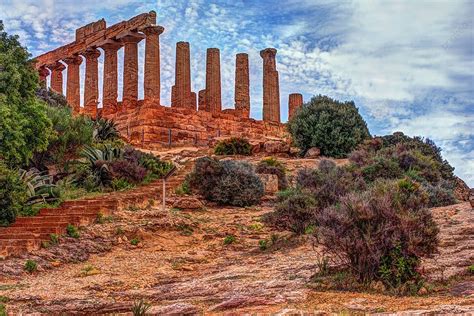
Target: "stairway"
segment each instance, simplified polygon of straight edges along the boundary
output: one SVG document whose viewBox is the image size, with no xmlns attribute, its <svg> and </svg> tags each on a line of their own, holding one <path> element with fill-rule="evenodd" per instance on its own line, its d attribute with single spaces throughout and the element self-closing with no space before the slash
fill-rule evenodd
<svg viewBox="0 0 474 316">
<path fill-rule="evenodd" d="M 51 234 L 61 235 L 66 233 L 66 227 L 70 224 L 77 226 L 84 226 L 95 222 L 99 214 L 106 215 L 110 215 L 119 210 L 125 209 L 131 206 L 144 206 L 148 204 L 150 200 L 160 201 L 162 198 L 162 180 L 157 180 L 149 184 L 131 189 L 126 191 L 109 193 L 92 198 L 76 200 L 66 201 L 56 208 L 42 208 L 37 216 L 29 217 L 18 217 L 14 223 L 8 227 L 0 228 L 0 258 L 5 258 L 11 256 L 18 256 L 31 251 L 39 249 L 44 241 L 49 241 L 51 238 Z M 172 194 L 179 185 L 184 181 L 186 174 L 190 172 L 192 167 L 192 163 L 188 163 L 175 174 L 168 179 L 166 183 L 167 194 Z"/>
</svg>

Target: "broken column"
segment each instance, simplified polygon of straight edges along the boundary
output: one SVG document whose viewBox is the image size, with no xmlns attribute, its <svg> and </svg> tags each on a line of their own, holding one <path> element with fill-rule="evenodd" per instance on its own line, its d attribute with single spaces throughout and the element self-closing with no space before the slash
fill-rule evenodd
<svg viewBox="0 0 474 316">
<path fill-rule="evenodd" d="M 188 42 L 178 42 L 176 45 L 176 55 L 175 78 L 175 84 L 172 88 L 172 107 L 183 107 L 192 109 L 196 109 L 196 94 L 191 92 L 191 85 L 190 62 L 190 50 Z"/>
<path fill-rule="evenodd" d="M 103 83 L 103 92 L 102 103 L 103 107 L 102 112 L 103 115 L 107 115 L 115 113 L 117 110 L 118 82 L 118 65 L 117 54 L 118 50 L 122 47 L 121 43 L 117 41 L 109 39 L 100 46 L 104 51 L 104 60 Z"/>
<path fill-rule="evenodd" d="M 144 83 L 144 95 L 145 101 L 152 101 L 160 105 L 160 52 L 159 35 L 163 33 L 164 29 L 162 26 L 148 26 L 141 31 L 146 35 L 145 58 Z"/>
<path fill-rule="evenodd" d="M 67 73 L 66 94 L 66 98 L 68 103 L 71 107 L 74 113 L 80 113 L 80 80 L 79 67 L 82 62 L 82 58 L 79 56 L 73 56 L 64 59 L 64 61 L 67 65 Z"/>
<path fill-rule="evenodd" d="M 138 44 L 145 36 L 142 34 L 135 32 L 128 32 L 119 38 L 124 45 L 124 52 L 123 75 L 123 94 L 122 98 L 123 100 L 122 104 L 125 109 L 130 108 L 136 107 L 138 99 Z"/>
<path fill-rule="evenodd" d="M 63 94 L 63 80 L 62 71 L 66 68 L 62 62 L 58 61 L 52 65 L 49 66 L 49 67 L 51 71 L 51 80 L 50 85 L 52 90 L 57 93 L 62 94 Z"/>
<path fill-rule="evenodd" d="M 86 60 L 86 69 L 84 89 L 84 113 L 94 118 L 96 117 L 97 113 L 97 107 L 99 95 L 98 90 L 98 62 L 97 60 L 100 55 L 100 51 L 95 48 L 88 48 L 83 54 Z"/>
<path fill-rule="evenodd" d="M 207 48 L 206 67 L 206 88 L 205 92 L 206 98 L 206 107 L 209 111 L 213 113 L 217 113 L 221 112 L 222 108 L 221 95 L 221 84 L 220 61 L 220 52 L 218 48 Z"/>
<path fill-rule="evenodd" d="M 42 88 L 46 88 L 47 86 L 47 77 L 48 77 L 50 73 L 48 69 L 44 66 L 40 68 L 38 72 L 39 72 L 39 78 L 40 84 Z"/>
<path fill-rule="evenodd" d="M 294 115 L 298 108 L 299 109 L 303 104 L 303 98 L 302 94 L 296 93 L 294 93 L 289 95 L 289 99 L 288 116 L 288 120 L 290 120 Z"/>
<path fill-rule="evenodd" d="M 248 54 L 242 53 L 236 54 L 236 61 L 235 84 L 235 109 L 239 111 L 242 117 L 249 118 L 250 112 L 250 104 L 249 81 L 249 67 Z"/>
<path fill-rule="evenodd" d="M 276 69 L 276 62 L 275 58 L 277 50 L 273 48 L 268 48 L 261 51 L 260 54 L 263 59 L 263 120 L 266 121 L 276 122 L 280 122 L 280 106 L 279 83 L 279 75 Z"/>
</svg>

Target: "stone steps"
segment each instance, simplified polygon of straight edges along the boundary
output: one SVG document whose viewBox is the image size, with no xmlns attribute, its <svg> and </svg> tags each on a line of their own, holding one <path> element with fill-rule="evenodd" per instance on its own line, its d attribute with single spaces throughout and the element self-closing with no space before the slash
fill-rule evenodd
<svg viewBox="0 0 474 316">
<path fill-rule="evenodd" d="M 53 208 L 45 208 L 40 210 L 38 216 L 28 217 L 18 217 L 15 223 L 5 228 L 0 228 L 0 257 L 18 256 L 39 249 L 43 241 L 50 240 L 50 234 L 56 234 L 60 235 L 66 233 L 66 227 L 70 224 L 77 226 L 82 226 L 90 224 L 96 221 L 98 214 L 109 215 L 121 209 L 125 209 L 133 205 L 146 205 L 151 199 L 160 200 L 162 197 L 162 180 L 157 180 L 149 184 L 126 191 L 109 193 L 96 197 L 77 200 L 65 201 L 59 207 Z M 172 194 L 175 190 L 184 180 L 186 174 L 192 169 L 186 165 L 167 181 L 166 186 L 167 194 Z"/>
</svg>

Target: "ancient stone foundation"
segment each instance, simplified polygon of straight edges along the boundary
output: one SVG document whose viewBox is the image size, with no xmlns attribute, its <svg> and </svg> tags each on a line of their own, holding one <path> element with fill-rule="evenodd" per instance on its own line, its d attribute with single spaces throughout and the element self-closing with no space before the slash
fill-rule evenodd
<svg viewBox="0 0 474 316">
<path fill-rule="evenodd" d="M 249 59 L 247 53 L 236 54 L 235 77 L 235 100 L 234 109 L 223 109 L 222 102 L 220 52 L 218 48 L 207 49 L 205 88 L 199 91 L 198 95 L 191 90 L 191 71 L 190 44 L 186 42 L 177 42 L 176 49 L 175 82 L 171 90 L 171 107 L 165 106 L 160 98 L 161 85 L 160 80 L 160 35 L 164 32 L 164 28 L 156 24 L 156 13 L 152 11 L 108 27 L 103 19 L 89 24 L 76 30 L 76 40 L 71 43 L 39 56 L 35 60 L 42 84 L 46 86 L 46 79 L 50 75 L 51 89 L 63 94 L 63 70 L 67 69 L 66 97 L 74 113 L 88 115 L 94 118 L 101 116 L 115 120 L 123 137 L 133 144 L 149 148 L 158 148 L 163 146 L 208 145 L 213 138 L 227 136 L 240 136 L 252 139 L 273 138 L 284 139 L 288 136 L 284 125 L 280 123 L 280 107 L 279 76 L 276 67 L 276 48 L 263 49 L 260 54 L 263 59 L 263 121 L 250 119 L 250 98 Z M 145 39 L 144 90 L 144 100 L 138 100 L 138 43 Z M 124 48 L 122 101 L 118 102 L 118 57 L 117 53 L 120 48 Z M 98 48 L 102 49 L 104 56 L 104 66 L 102 96 L 99 96 L 98 59 L 102 52 Z M 80 66 L 85 61 L 84 104 L 80 106 Z M 290 117 L 295 109 L 302 104 L 302 98 L 290 96 Z M 102 99 L 102 108 L 97 107 Z"/>
</svg>

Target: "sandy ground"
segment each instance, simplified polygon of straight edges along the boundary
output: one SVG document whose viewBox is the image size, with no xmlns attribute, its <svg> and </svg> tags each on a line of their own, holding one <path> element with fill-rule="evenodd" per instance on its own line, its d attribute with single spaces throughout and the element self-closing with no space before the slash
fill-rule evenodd
<svg viewBox="0 0 474 316">
<path fill-rule="evenodd" d="M 143 299 L 151 303 L 152 307 L 149 311 L 154 314 L 207 314 L 236 313 L 291 314 L 329 312 L 371 313 L 411 311 L 415 315 L 420 310 L 451 313 L 474 312 L 473 289 L 457 296 L 446 293 L 421 297 L 398 297 L 374 294 L 339 292 L 316 292 L 308 286 L 309 279 L 317 270 L 315 254 L 312 243 L 308 238 L 293 238 L 289 233 L 275 232 L 260 222 L 260 216 L 271 210 L 270 204 L 254 208 L 223 208 L 211 207 L 198 211 L 168 210 L 164 213 L 157 208 L 120 212 L 111 223 L 91 225 L 83 232 L 93 236 L 100 236 L 112 243 L 111 250 L 91 255 L 87 261 L 76 263 L 49 263 L 57 267 L 51 269 L 44 263 L 44 271 L 0 279 L 0 295 L 8 299 L 7 308 L 12 315 L 33 313 L 52 314 L 70 314 L 127 313 L 136 300 Z M 273 235 L 277 246 L 262 251 L 259 246 L 259 240 L 271 240 Z M 236 237 L 233 243 L 225 245 L 223 240 L 230 235 Z M 135 237 L 141 238 L 138 246 L 132 246 L 129 241 Z M 472 279 L 465 279 L 464 290 L 474 284 Z M 465 202 L 454 208 L 458 208 L 469 210 Z M 117 234 L 117 226 L 125 233 Z"/>
</svg>

